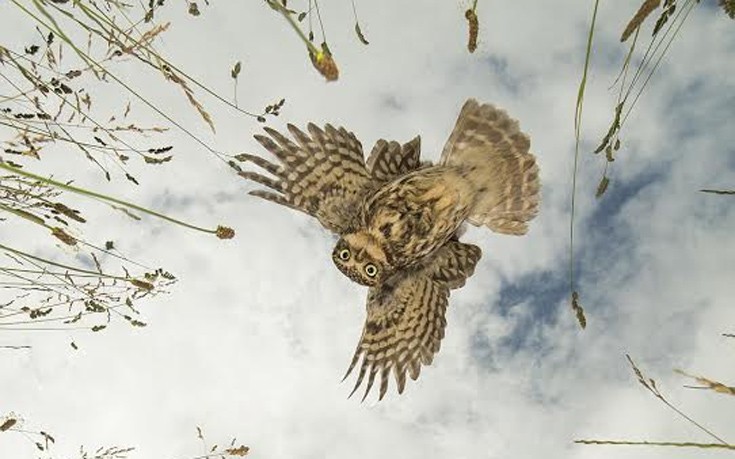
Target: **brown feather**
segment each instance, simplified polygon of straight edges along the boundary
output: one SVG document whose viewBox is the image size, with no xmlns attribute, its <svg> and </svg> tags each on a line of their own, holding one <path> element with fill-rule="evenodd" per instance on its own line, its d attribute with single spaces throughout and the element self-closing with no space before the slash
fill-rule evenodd
<svg viewBox="0 0 735 459">
<path fill-rule="evenodd" d="M 421 365 L 431 365 L 435 354 L 439 351 L 446 324 L 445 315 L 451 288 L 462 285 L 472 274 L 481 254 L 480 248 L 452 240 L 413 269 L 404 272 L 369 291 L 367 310 L 368 314 L 361 338 L 345 377 L 351 373 L 360 357 L 362 363 L 353 392 L 361 385 L 368 370 L 370 374 L 363 400 L 373 386 L 375 373 L 381 371 L 379 399 L 383 398 L 387 390 L 390 373 L 394 373 L 398 393 L 402 393 L 405 387 L 406 369 L 413 380 L 418 379 Z"/>
</svg>

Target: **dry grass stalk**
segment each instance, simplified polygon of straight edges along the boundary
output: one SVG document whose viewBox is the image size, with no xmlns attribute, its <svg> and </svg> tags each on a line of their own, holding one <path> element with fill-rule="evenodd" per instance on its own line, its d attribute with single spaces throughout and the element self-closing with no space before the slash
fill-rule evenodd
<svg viewBox="0 0 735 459">
<path fill-rule="evenodd" d="M 735 445 L 728 444 L 712 443 L 682 442 L 667 442 L 645 441 L 612 440 L 611 440 L 576 440 L 573 442 L 577 444 L 596 445 L 624 445 L 647 446 L 658 446 L 681 447 L 690 447 L 704 449 L 722 449 L 735 450 Z"/>
<path fill-rule="evenodd" d="M 243 457 L 249 454 L 250 448 L 247 446 L 241 444 L 237 447 L 237 439 L 233 437 L 228 446 L 221 446 L 216 444 L 213 446 L 208 446 L 205 436 L 201 427 L 196 426 L 197 438 L 201 441 L 205 454 L 192 459 L 202 459 L 212 457 L 218 457 L 222 458 L 227 457 Z"/>
<path fill-rule="evenodd" d="M 677 0 L 664 0 L 662 5 L 660 0 L 646 0 L 629 23 L 620 40 L 625 41 L 633 34 L 633 39 L 618 76 L 610 88 L 620 87 L 612 121 L 606 133 L 594 153 L 606 152 L 603 176 L 596 191 L 596 197 L 600 198 L 608 188 L 610 181 L 608 171 L 614 161 L 617 153 L 621 146 L 620 133 L 628 117 L 654 74 L 659 67 L 671 44 L 678 34 L 692 9 L 698 4 L 699 0 L 685 0 L 681 8 L 677 8 Z M 651 40 L 631 78 L 627 78 L 639 35 L 641 25 L 650 14 L 661 5 L 662 11 L 654 26 Z M 588 57 L 590 48 L 588 44 Z"/>
<path fill-rule="evenodd" d="M 670 408 L 685 419 L 710 436 L 715 439 L 718 443 L 709 443 L 686 441 L 651 441 L 645 440 L 641 441 L 625 440 L 608 440 L 590 439 L 576 440 L 573 442 L 577 444 L 594 445 L 624 445 L 647 446 L 661 446 L 686 448 L 735 450 L 735 445 L 728 443 L 707 429 L 690 418 L 675 407 L 665 399 L 657 387 L 655 380 L 644 375 L 629 355 L 625 354 L 634 372 L 639 383 Z M 735 388 L 731 388 L 704 378 L 690 375 L 679 370 L 675 370 L 684 375 L 695 379 L 706 386 L 705 388 L 710 389 L 731 395 L 735 395 Z"/>
<path fill-rule="evenodd" d="M 154 270 L 137 277 L 131 276 L 126 268 L 122 267 L 123 275 L 114 275 L 105 270 L 92 250 L 88 254 L 90 263 L 97 267 L 93 270 L 50 262 L 5 246 L 0 246 L 0 254 L 12 263 L 0 268 L 0 286 L 4 287 L 5 295 L 0 301 L 0 329 L 34 330 L 39 329 L 84 329 L 101 332 L 114 319 L 122 320 L 134 327 L 143 327 L 147 324 L 140 319 L 140 314 L 134 305 L 140 300 L 160 293 L 176 281 L 172 275 L 162 270 Z M 76 256 L 84 258 L 82 252 Z"/>
<path fill-rule="evenodd" d="M 660 0 L 645 0 L 631 20 L 629 22 L 622 34 L 620 41 L 625 42 L 636 29 L 638 29 L 645 20 L 654 10 L 660 6 Z"/>
<path fill-rule="evenodd" d="M 94 82 L 95 76 L 93 69 L 82 62 L 78 68 L 64 72 L 57 68 L 63 61 L 62 54 L 63 44 L 55 51 L 56 36 L 53 32 L 48 35 L 45 44 L 27 46 L 26 51 L 36 50 L 32 54 L 4 48 L 5 65 L 2 73 L 4 81 L 16 94 L 5 100 L 0 108 L 0 127 L 9 132 L 2 144 L 1 158 L 13 165 L 27 157 L 41 159 L 43 150 L 49 146 L 61 143 L 71 145 L 79 150 L 111 179 L 111 175 L 104 163 L 115 164 L 126 174 L 125 166 L 132 153 L 145 160 L 151 158 L 148 152 L 172 147 L 153 146 L 141 148 L 132 146 L 132 139 L 125 139 L 125 134 L 138 138 L 139 134 L 165 132 L 161 127 L 144 128 L 132 123 L 121 125 L 116 124 L 117 117 L 113 116 L 106 122 L 101 121 L 102 116 L 92 110 L 96 86 Z M 112 65 L 118 58 L 116 53 L 108 53 L 98 59 L 101 65 Z M 65 62 L 65 66 L 74 68 L 75 62 Z M 128 104 L 122 119 L 130 112 Z"/>
<path fill-rule="evenodd" d="M 599 4 L 599 0 L 595 0 L 591 23 L 587 39 L 586 53 L 582 76 L 578 89 L 575 107 L 574 123 L 575 143 L 573 165 L 573 172 L 571 188 L 571 205 L 569 231 L 569 287 L 572 297 L 572 308 L 575 312 L 580 326 L 584 329 L 586 326 L 586 320 L 584 312 L 579 303 L 579 294 L 576 289 L 575 268 L 575 229 L 576 189 L 582 119 L 582 111 L 584 103 L 584 97 L 590 60 L 597 15 Z"/>
<path fill-rule="evenodd" d="M 43 161 L 45 149 L 60 143 L 74 146 L 111 180 L 113 176 L 104 164 L 114 164 L 131 183 L 139 181 L 125 169 L 132 156 L 139 156 L 144 164 L 159 165 L 171 161 L 171 145 L 138 146 L 150 142 L 149 135 L 164 132 L 165 128 L 158 126 L 147 128 L 126 120 L 131 113 L 131 103 L 124 100 L 124 110 L 108 119 L 97 111 L 94 103 L 98 80 L 114 78 L 113 68 L 122 57 L 131 56 L 149 65 L 166 61 L 153 49 L 153 42 L 167 30 L 168 24 L 156 25 L 140 30 L 133 17 L 140 7 L 106 0 L 96 3 L 35 3 L 46 18 L 55 18 L 53 23 L 44 22 L 28 10 L 25 4 L 13 0 L 12 4 L 39 22 L 38 30 L 50 31 L 41 40 L 16 50 L 0 45 L 3 83 L 9 87 L 0 106 L 0 134 L 5 137 L 0 145 L 0 168 L 8 174 L 0 178 L 0 216 L 8 216 L 4 225 L 14 229 L 21 221 L 46 228 L 53 238 L 81 252 L 81 256 L 94 260 L 97 270 L 92 272 L 73 266 L 64 266 L 51 275 L 52 267 L 61 267 L 48 260 L 28 257 L 12 247 L 4 246 L 1 251 L 11 256 L 13 263 L 0 266 L 0 281 L 8 288 L 4 291 L 24 294 L 29 304 L 19 301 L 0 312 L 0 327 L 23 327 L 50 322 L 75 325 L 82 315 L 108 313 L 119 306 L 132 307 L 131 300 L 139 296 L 158 293 L 158 288 L 173 282 L 173 277 L 167 278 L 164 271 L 148 271 L 153 280 L 141 275 L 112 275 L 99 266 L 96 253 L 135 264 L 111 249 L 102 249 L 72 234 L 81 233 L 74 226 L 87 221 L 67 200 L 68 196 L 61 191 L 69 191 L 106 202 L 129 214 L 131 210 L 152 215 L 186 226 L 215 234 L 219 237 L 232 237 L 235 233 L 222 228 L 207 231 L 123 201 L 29 173 L 24 167 L 29 158 Z M 185 90 L 186 96 L 211 126 L 211 118 L 194 96 L 185 79 L 171 69 L 167 75 Z M 122 318 L 134 326 L 146 325 L 132 314 L 120 314 Z M 86 52 L 78 44 L 82 37 L 89 39 Z M 66 306 L 70 307 L 66 316 L 55 313 Z M 64 57 L 64 48 L 74 50 L 71 57 Z M 130 20 L 130 26 L 121 26 L 118 21 Z M 101 330 L 100 324 L 92 325 L 92 329 Z"/>
<path fill-rule="evenodd" d="M 466 10 L 465 17 L 468 22 L 468 41 L 467 48 L 470 53 L 474 53 L 477 47 L 477 43 L 479 28 L 479 22 L 478 17 L 474 8 Z"/>
<path fill-rule="evenodd" d="M 573 291 L 572 296 L 572 308 L 575 313 L 575 315 L 579 324 L 582 329 L 586 329 L 587 322 L 584 310 L 579 301 L 579 294 L 577 291 Z"/>
<path fill-rule="evenodd" d="M 625 355 L 634 372 L 640 384 L 650 392 L 664 404 L 690 423 L 723 445 L 728 445 L 728 443 L 710 430 L 691 418 L 673 405 L 664 397 L 657 387 L 655 380 L 644 375 L 628 354 Z"/>
<path fill-rule="evenodd" d="M 54 437 L 43 431 L 30 429 L 24 425 L 24 420 L 16 414 L 11 412 L 0 416 L 0 433 L 6 432 L 19 434 L 33 446 L 37 452 L 43 452 L 48 453 L 51 445 L 56 442 Z"/>
<path fill-rule="evenodd" d="M 132 447 L 120 447 L 115 446 L 111 447 L 101 447 L 96 449 L 92 452 L 85 451 L 84 447 L 80 448 L 80 455 L 79 459 L 126 459 L 129 453 L 136 449 Z"/>
<path fill-rule="evenodd" d="M 701 189 L 700 192 L 722 195 L 735 195 L 735 190 L 728 190 L 708 189 Z"/>
<path fill-rule="evenodd" d="M 159 68 L 166 79 L 178 85 L 183 91 L 191 105 L 196 109 L 202 118 L 208 125 L 213 132 L 217 132 L 216 131 L 211 115 L 207 112 L 202 103 L 197 100 L 192 89 L 189 86 L 186 80 L 180 77 L 167 65 L 163 65 Z"/>
<path fill-rule="evenodd" d="M 56 444 L 56 439 L 48 433 L 41 430 L 36 430 L 25 426 L 21 417 L 12 412 L 4 415 L 0 414 L 0 434 L 19 434 L 38 452 L 44 453 L 44 457 L 51 459 L 55 457 L 52 450 L 53 445 Z M 197 426 L 197 438 L 202 441 L 205 453 L 197 456 L 189 456 L 190 459 L 227 458 L 246 457 L 250 451 L 249 447 L 238 443 L 236 438 L 232 438 L 228 446 L 222 446 L 216 445 L 209 447 L 200 428 Z M 105 447 L 100 447 L 88 450 L 83 445 L 79 450 L 78 459 L 127 459 L 131 453 L 137 450 L 133 447 L 121 447 L 117 446 Z M 29 457 L 33 454 L 23 455 Z"/>
<path fill-rule="evenodd" d="M 308 36 L 302 31 L 298 23 L 305 17 L 307 13 L 298 14 L 298 12 L 287 8 L 285 3 L 278 0 L 266 0 L 266 3 L 274 10 L 282 15 L 306 46 L 311 61 L 313 66 L 327 81 L 336 81 L 339 77 L 339 69 L 327 44 L 324 28 L 321 19 L 318 2 L 314 0 L 314 2 L 321 27 L 323 40 L 320 49 L 313 44 L 314 36 L 313 31 L 310 30 Z M 364 36 L 362 36 L 358 26 L 358 35 L 365 44 Z M 295 15 L 298 19 L 293 19 Z"/>
<path fill-rule="evenodd" d="M 719 382 L 711 380 L 705 377 L 692 375 L 681 370 L 676 369 L 676 372 L 683 375 L 695 380 L 703 386 L 696 386 L 696 388 L 706 389 L 714 391 L 718 393 L 735 396 L 735 387 L 725 385 Z"/>
</svg>

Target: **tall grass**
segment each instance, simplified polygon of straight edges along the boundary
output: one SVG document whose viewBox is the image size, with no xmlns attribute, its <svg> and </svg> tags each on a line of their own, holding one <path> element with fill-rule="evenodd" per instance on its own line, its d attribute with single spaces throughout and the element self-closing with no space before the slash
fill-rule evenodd
<svg viewBox="0 0 735 459">
<path fill-rule="evenodd" d="M 14 7 L 27 22 L 18 24 L 37 31 L 39 38 L 17 49 L 0 41 L 0 224 L 5 235 L 23 234 L 29 226 L 43 229 L 49 237 L 45 245 L 34 244 L 34 248 L 21 247 L 11 235 L 0 242 L 0 343 L 7 349 L 26 348 L 11 343 L 21 335 L 9 332 L 66 329 L 103 330 L 115 317 L 137 327 L 145 326 L 134 303 L 166 290 L 176 279 L 163 269 L 154 269 L 125 257 L 110 240 L 102 246 L 85 239 L 83 228 L 91 222 L 76 208 L 78 199 L 91 199 L 138 220 L 146 215 L 224 239 L 234 237 L 234 231 L 222 224 L 211 229 L 192 224 L 123 199 L 72 184 L 76 177 L 67 170 L 59 170 L 53 179 L 33 171 L 51 148 L 66 156 L 78 152 L 109 181 L 121 176 L 135 186 L 139 181 L 128 169 L 133 162 L 148 165 L 152 174 L 175 158 L 175 145 L 157 143 L 155 138 L 173 127 L 193 138 L 207 151 L 227 163 L 233 155 L 218 152 L 175 120 L 166 110 L 144 96 L 116 73 L 120 63 L 132 61 L 177 87 L 206 124 L 214 131 L 214 122 L 194 89 L 258 122 L 279 114 L 283 101 L 257 113 L 244 110 L 191 77 L 157 51 L 155 44 L 166 32 L 170 24 L 157 22 L 158 2 L 135 6 L 111 0 L 95 2 L 52 2 L 11 0 L 9 7 Z M 117 96 L 119 112 L 108 118 L 95 108 L 99 83 L 107 83 L 105 97 Z M 135 110 L 129 98 L 159 114 L 161 125 L 145 126 L 135 121 Z M 63 251 L 51 257 L 56 246 L 74 252 L 76 260 L 62 263 Z M 117 267 L 108 266 L 113 261 L 119 262 Z"/>
<path fill-rule="evenodd" d="M 672 43 L 679 35 L 686 20 L 699 0 L 685 0 L 680 4 L 675 0 L 645 0 L 623 30 L 620 41 L 624 42 L 633 37 L 618 74 L 610 89 L 617 87 L 618 95 L 610 125 L 593 154 L 605 152 L 603 172 L 595 194 L 600 199 L 607 190 L 610 183 L 609 169 L 622 145 L 620 134 L 627 120 L 662 63 Z M 629 440 L 589 439 L 575 440 L 576 444 L 595 445 L 633 445 L 735 450 L 735 444 L 729 442 L 686 414 L 663 395 L 653 378 L 646 377 L 630 356 L 626 355 L 638 382 L 656 398 L 680 417 L 716 442 Z M 585 322 L 575 283 L 575 253 L 574 249 L 575 223 L 575 209 L 577 166 L 580 150 L 580 140 L 583 103 L 599 1 L 596 0 L 588 37 L 584 67 L 578 92 L 575 113 L 575 150 L 573 168 L 570 226 L 569 276 L 572 306 L 583 329 Z M 652 27 L 650 40 L 636 68 L 631 72 L 631 61 L 646 21 L 658 10 L 659 15 Z M 680 370 L 674 371 L 697 382 L 700 386 L 687 386 L 735 396 L 735 388 L 702 376 L 694 376 Z M 719 1 L 725 12 L 733 19 L 733 1 Z M 704 189 L 700 192 L 728 195 L 734 194 L 731 190 Z M 722 334 L 728 338 L 733 335 Z"/>
</svg>

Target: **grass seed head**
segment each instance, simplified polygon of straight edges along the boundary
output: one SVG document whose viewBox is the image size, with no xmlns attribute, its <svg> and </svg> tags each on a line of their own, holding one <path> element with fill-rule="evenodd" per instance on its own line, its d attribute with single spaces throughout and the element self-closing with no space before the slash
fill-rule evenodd
<svg viewBox="0 0 735 459">
<path fill-rule="evenodd" d="M 325 77 L 327 81 L 336 81 L 339 76 L 339 70 L 336 63 L 328 49 L 323 45 L 321 50 L 314 54 L 311 50 L 309 53 L 313 66 Z"/>
<path fill-rule="evenodd" d="M 220 239 L 231 239 L 235 236 L 235 232 L 232 228 L 221 225 L 217 227 L 215 235 Z"/>
<path fill-rule="evenodd" d="M 55 226 L 52 230 L 52 235 L 63 242 L 65 244 L 71 246 L 77 246 L 77 240 L 72 236 L 66 233 L 64 229 Z"/>
<path fill-rule="evenodd" d="M 479 21 L 476 12 L 472 9 L 468 9 L 465 13 L 465 17 L 468 21 L 469 33 L 468 43 L 467 47 L 469 52 L 472 53 L 476 50 L 477 46 L 477 42 L 479 27 Z"/>
<path fill-rule="evenodd" d="M 660 0 L 645 0 L 637 12 L 629 22 L 621 36 L 620 42 L 625 42 L 630 36 L 645 20 L 660 4 Z"/>
</svg>

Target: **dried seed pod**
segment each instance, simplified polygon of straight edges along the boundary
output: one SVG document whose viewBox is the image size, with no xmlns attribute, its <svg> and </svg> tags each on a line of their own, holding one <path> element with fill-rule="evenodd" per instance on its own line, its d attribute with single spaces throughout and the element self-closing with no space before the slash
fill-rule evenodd
<svg viewBox="0 0 735 459">
<path fill-rule="evenodd" d="M 8 430 L 14 426 L 17 422 L 18 421 L 14 418 L 10 418 L 6 420 L 0 426 L 0 432 L 4 432 Z"/>
<path fill-rule="evenodd" d="M 468 45 L 467 46 L 469 52 L 472 53 L 476 50 L 479 27 L 479 21 L 475 11 L 472 9 L 468 9 L 465 13 L 465 17 L 468 21 L 469 33 Z"/>
<path fill-rule="evenodd" d="M 600 198 L 605 192 L 606 191 L 609 184 L 609 179 L 607 176 L 603 176 L 600 182 L 599 182 L 597 190 L 595 196 L 596 198 Z"/>
<path fill-rule="evenodd" d="M 77 244 L 77 240 L 72 236 L 66 233 L 64 229 L 58 227 L 54 227 L 51 232 L 53 236 L 60 240 L 65 244 L 70 246 L 74 246 Z"/>
<path fill-rule="evenodd" d="M 216 236 L 221 239 L 231 239 L 235 236 L 235 231 L 231 228 L 223 226 L 221 226 L 221 225 L 217 227 L 216 232 Z"/>
<path fill-rule="evenodd" d="M 585 330 L 587 322 L 584 311 L 579 301 L 579 294 L 577 291 L 573 291 L 572 296 L 572 308 L 575 313 L 578 322 L 581 328 Z"/>
<path fill-rule="evenodd" d="M 150 291 L 154 289 L 154 285 L 150 282 L 144 281 L 137 279 L 128 279 L 129 282 L 136 287 L 143 290 Z"/>
<path fill-rule="evenodd" d="M 322 50 L 314 54 L 310 49 L 309 53 L 313 66 L 329 81 L 336 81 L 339 76 L 339 70 L 332 56 L 325 43 L 322 43 Z"/>
<path fill-rule="evenodd" d="M 643 22 L 650 14 L 653 11 L 660 5 L 660 0 L 645 0 L 637 12 L 629 22 L 622 34 L 620 41 L 625 42 L 629 37 Z"/>
</svg>

